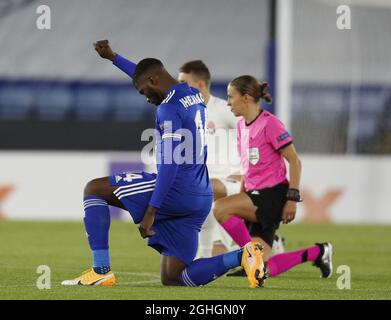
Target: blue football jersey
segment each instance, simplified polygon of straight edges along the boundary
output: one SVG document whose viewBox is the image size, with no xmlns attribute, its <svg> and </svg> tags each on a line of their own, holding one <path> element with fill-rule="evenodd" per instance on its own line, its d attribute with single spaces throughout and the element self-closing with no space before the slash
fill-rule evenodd
<svg viewBox="0 0 391 320">
<path fill-rule="evenodd" d="M 119 174 L 110 177 L 110 185 L 116 187 L 114 194 L 131 214 L 135 223 L 140 223 L 143 219 L 148 206 L 158 207 L 152 228 L 155 234 L 148 239 L 148 245 L 159 251 L 162 255 L 173 256 L 188 265 L 194 260 L 198 247 L 198 234 L 204 222 L 210 211 L 213 201 L 213 193 L 209 180 L 208 171 L 206 166 L 207 152 L 205 123 L 206 125 L 206 106 L 198 90 L 190 88 L 187 83 L 174 85 L 167 93 L 156 114 L 156 152 L 158 173 L 135 172 Z M 134 63 L 117 54 L 113 64 L 132 78 L 136 67 Z"/>
<path fill-rule="evenodd" d="M 156 131 L 157 135 L 156 144 L 156 153 L 158 174 L 155 189 L 151 198 L 150 205 L 157 208 L 161 207 L 164 201 L 182 203 L 187 197 L 192 199 L 196 196 L 209 195 L 213 194 L 206 165 L 207 155 L 206 132 L 206 106 L 202 97 L 199 91 L 191 87 L 186 83 L 182 83 L 174 86 L 170 89 L 162 103 L 158 106 L 156 116 Z"/>
</svg>

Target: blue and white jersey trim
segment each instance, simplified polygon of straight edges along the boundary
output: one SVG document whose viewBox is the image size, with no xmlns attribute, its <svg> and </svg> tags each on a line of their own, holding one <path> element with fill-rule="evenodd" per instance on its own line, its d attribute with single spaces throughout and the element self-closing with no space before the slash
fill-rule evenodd
<svg viewBox="0 0 391 320">
<path fill-rule="evenodd" d="M 175 90 L 172 90 L 162 102 L 161 104 L 168 103 L 175 93 Z"/>
<path fill-rule="evenodd" d="M 116 197 L 120 200 L 125 197 L 137 194 L 153 191 L 155 186 L 156 180 L 157 179 L 152 179 L 154 180 L 143 182 L 137 183 L 127 186 L 123 186 L 118 188 L 113 192 Z"/>
</svg>

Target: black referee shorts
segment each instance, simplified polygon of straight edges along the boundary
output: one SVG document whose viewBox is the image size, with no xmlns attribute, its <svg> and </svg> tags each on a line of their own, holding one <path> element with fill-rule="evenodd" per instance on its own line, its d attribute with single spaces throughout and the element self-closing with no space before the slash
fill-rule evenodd
<svg viewBox="0 0 391 320">
<path fill-rule="evenodd" d="M 279 227 L 281 221 L 283 208 L 287 200 L 286 195 L 289 188 L 288 184 L 283 183 L 271 188 L 268 188 L 246 192 L 252 201 L 254 205 L 258 207 L 257 212 L 256 210 L 257 223 L 246 222 L 251 236 L 259 237 L 272 247 L 274 238 L 276 231 Z"/>
</svg>

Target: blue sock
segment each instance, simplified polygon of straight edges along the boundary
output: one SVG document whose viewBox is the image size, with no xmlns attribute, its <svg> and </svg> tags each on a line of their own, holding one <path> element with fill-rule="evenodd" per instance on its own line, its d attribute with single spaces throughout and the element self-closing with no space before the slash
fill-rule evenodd
<svg viewBox="0 0 391 320">
<path fill-rule="evenodd" d="M 198 259 L 194 261 L 188 266 L 184 269 L 180 275 L 180 280 L 184 286 L 197 286 L 204 285 L 214 280 L 219 277 L 225 273 L 230 269 L 237 267 L 241 265 L 242 249 L 232 251 L 215 257 Z"/>
<path fill-rule="evenodd" d="M 108 205 L 106 201 L 97 197 L 91 196 L 84 197 L 84 207 L 85 213 L 84 222 L 89 244 L 92 251 L 93 261 L 93 268 L 96 273 L 103 274 L 109 272 L 110 270 L 109 245 L 108 244 L 110 223 L 110 214 Z"/>
<path fill-rule="evenodd" d="M 104 274 L 110 271 L 111 270 L 110 265 L 109 250 L 107 249 L 105 250 L 94 250 L 92 251 L 93 255 L 93 268 L 96 273 L 100 274 Z"/>
</svg>

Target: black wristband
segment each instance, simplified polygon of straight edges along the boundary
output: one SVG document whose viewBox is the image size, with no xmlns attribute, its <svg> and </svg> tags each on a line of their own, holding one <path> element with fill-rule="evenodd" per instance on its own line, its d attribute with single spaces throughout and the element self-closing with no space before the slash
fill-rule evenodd
<svg viewBox="0 0 391 320">
<path fill-rule="evenodd" d="M 301 202 L 303 201 L 300 195 L 300 191 L 297 189 L 289 188 L 286 196 L 288 201 Z"/>
</svg>

